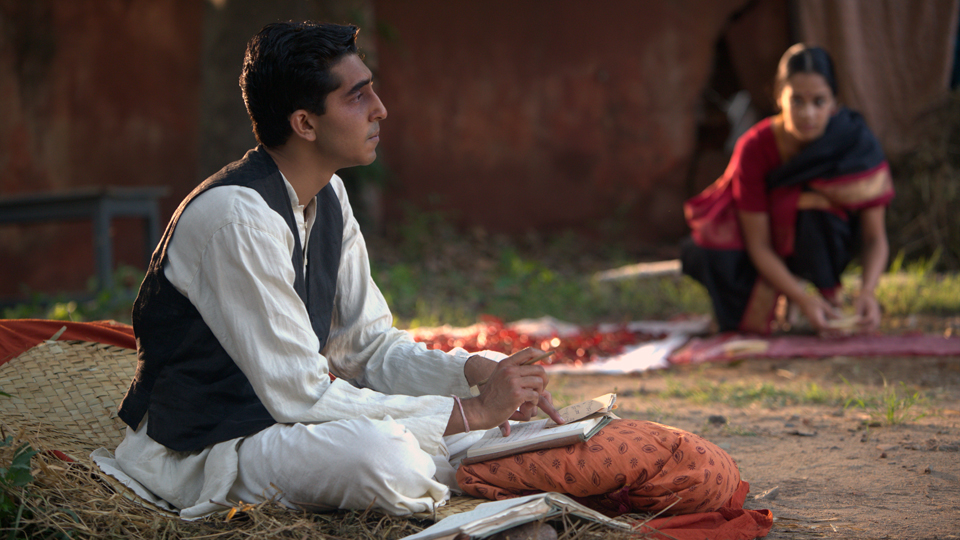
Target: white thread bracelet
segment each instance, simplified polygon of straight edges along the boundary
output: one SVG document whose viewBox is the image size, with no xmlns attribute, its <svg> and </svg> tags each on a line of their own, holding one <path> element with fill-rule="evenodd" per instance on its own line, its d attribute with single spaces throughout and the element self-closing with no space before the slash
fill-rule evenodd
<svg viewBox="0 0 960 540">
<path fill-rule="evenodd" d="M 459 409 L 463 420 L 464 428 L 465 432 L 469 432 L 470 430 L 469 424 L 462 405 L 460 398 L 455 395 L 450 396 L 454 398 Z"/>
</svg>

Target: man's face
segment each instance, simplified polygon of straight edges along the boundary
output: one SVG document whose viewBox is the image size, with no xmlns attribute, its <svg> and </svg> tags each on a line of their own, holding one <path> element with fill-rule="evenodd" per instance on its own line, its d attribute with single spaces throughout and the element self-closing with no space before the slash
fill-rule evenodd
<svg viewBox="0 0 960 540">
<path fill-rule="evenodd" d="M 315 144 L 323 159 L 334 165 L 336 169 L 372 163 L 376 157 L 375 151 L 379 141 L 379 122 L 387 117 L 387 111 L 373 89 L 371 72 L 357 55 L 351 54 L 344 57 L 331 68 L 331 73 L 341 81 L 340 86 L 326 97 L 324 114 L 312 117 L 316 130 L 317 137 Z"/>
</svg>

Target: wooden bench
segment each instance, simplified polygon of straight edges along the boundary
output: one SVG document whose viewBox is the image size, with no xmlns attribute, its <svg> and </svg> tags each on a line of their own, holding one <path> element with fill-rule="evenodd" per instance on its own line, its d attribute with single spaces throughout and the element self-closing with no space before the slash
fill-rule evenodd
<svg viewBox="0 0 960 540">
<path fill-rule="evenodd" d="M 114 217 L 136 217 L 144 219 L 144 238 L 147 263 L 160 238 L 160 221 L 158 200 L 168 194 L 168 187 L 96 187 L 50 193 L 30 194 L 0 198 L 0 224 L 91 219 L 93 224 L 93 243 L 95 254 L 97 289 L 108 287 L 112 281 L 113 258 L 110 225 Z"/>
</svg>

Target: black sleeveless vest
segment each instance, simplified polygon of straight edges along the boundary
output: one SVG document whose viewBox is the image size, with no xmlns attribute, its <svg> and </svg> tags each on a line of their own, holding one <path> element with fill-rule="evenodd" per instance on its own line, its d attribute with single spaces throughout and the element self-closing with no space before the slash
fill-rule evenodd
<svg viewBox="0 0 960 540">
<path fill-rule="evenodd" d="M 133 308 L 132 320 L 138 347 L 138 362 L 136 374 L 118 410 L 120 418 L 135 430 L 146 413 L 150 413 L 147 434 L 154 440 L 176 451 L 194 451 L 222 441 L 253 434 L 276 423 L 256 395 L 250 382 L 226 352 L 190 301 L 176 290 L 164 275 L 163 267 L 169 242 L 182 212 L 196 196 L 211 188 L 228 185 L 244 186 L 256 190 L 272 210 L 282 216 L 293 234 L 295 246 L 291 260 L 275 264 L 293 264 L 296 279 L 292 285 L 307 308 L 313 329 L 323 350 L 329 333 L 341 251 L 343 221 L 340 203 L 332 186 L 328 184 L 316 196 L 316 219 L 308 239 L 309 263 L 305 277 L 301 243 L 287 190 L 278 168 L 261 145 L 201 183 L 187 196 L 175 212 L 152 258 Z"/>
</svg>

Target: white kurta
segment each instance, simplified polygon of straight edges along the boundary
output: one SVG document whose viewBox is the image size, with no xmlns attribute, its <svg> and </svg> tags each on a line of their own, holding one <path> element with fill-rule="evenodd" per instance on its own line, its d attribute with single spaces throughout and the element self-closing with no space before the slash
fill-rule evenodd
<svg viewBox="0 0 960 540">
<path fill-rule="evenodd" d="M 407 333 L 393 328 L 391 311 L 371 277 L 365 244 L 341 179 L 335 175 L 330 181 L 341 203 L 344 224 L 342 250 L 330 334 L 322 355 L 305 308 L 293 287 L 294 273 L 290 263 L 295 241 L 287 224 L 253 189 L 235 186 L 214 187 L 195 198 L 182 214 L 168 248 L 165 274 L 172 285 L 195 305 L 218 340 L 248 378 L 264 406 L 279 423 L 251 437 L 222 442 L 197 453 L 173 452 L 146 436 L 147 417 L 137 430 L 129 429 L 117 452 L 116 464 L 126 474 L 177 508 L 183 518 L 199 517 L 218 510 L 230 498 L 270 497 L 278 494 L 266 492 L 277 478 L 285 478 L 283 502 L 362 508 L 377 498 L 376 505 L 393 514 L 427 511 L 450 496 L 447 486 L 434 480 L 435 464 L 448 454 L 442 437 L 455 402 L 449 395 L 470 396 L 462 367 L 470 355 L 461 349 L 445 354 L 415 342 Z M 315 201 L 301 207 L 293 188 L 285 180 L 304 247 L 314 219 Z M 315 494 L 326 500 L 305 500 Z M 97 462 L 108 459 L 100 451 Z"/>
</svg>

